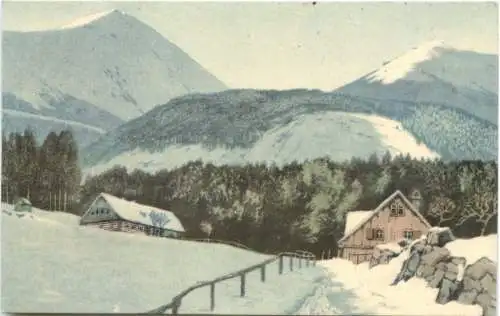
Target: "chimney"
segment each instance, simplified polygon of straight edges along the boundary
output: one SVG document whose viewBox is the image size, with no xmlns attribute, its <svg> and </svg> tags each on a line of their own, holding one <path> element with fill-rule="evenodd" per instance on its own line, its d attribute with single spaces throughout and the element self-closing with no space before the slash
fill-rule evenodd
<svg viewBox="0 0 500 316">
<path fill-rule="evenodd" d="M 412 189 L 409 199 L 410 201 L 417 211 L 418 209 L 419 213 L 421 211 L 422 201 L 422 197 L 419 190 L 415 189 L 413 191 Z"/>
</svg>

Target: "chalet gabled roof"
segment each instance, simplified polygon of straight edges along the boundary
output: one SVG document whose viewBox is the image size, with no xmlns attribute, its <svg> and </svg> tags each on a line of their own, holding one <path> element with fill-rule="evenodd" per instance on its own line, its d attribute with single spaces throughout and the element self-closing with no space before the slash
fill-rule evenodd
<svg viewBox="0 0 500 316">
<path fill-rule="evenodd" d="M 337 243 L 340 244 L 357 231 L 366 223 L 381 211 L 383 210 L 385 206 L 389 203 L 396 197 L 400 197 L 402 200 L 410 209 L 427 227 L 432 227 L 428 222 L 422 215 L 414 206 L 404 195 L 400 190 L 397 190 L 382 202 L 380 203 L 378 207 L 365 217 L 355 226 L 348 232 L 346 232 L 342 238 Z"/>
<path fill-rule="evenodd" d="M 180 232 L 185 232 L 184 228 L 180 221 L 172 212 L 149 206 L 144 205 L 134 202 L 125 200 L 106 193 L 101 193 L 92 204 L 92 205 L 101 197 L 105 200 L 117 215 L 121 218 L 128 221 L 146 225 L 170 230 Z M 82 217 L 90 210 L 91 206 L 87 212 Z"/>
<path fill-rule="evenodd" d="M 346 218 L 346 223 L 345 227 L 344 234 L 345 235 L 349 234 L 360 222 L 364 221 L 364 219 L 370 216 L 375 211 L 371 210 L 361 210 L 359 211 L 352 211 L 347 213 Z"/>
</svg>

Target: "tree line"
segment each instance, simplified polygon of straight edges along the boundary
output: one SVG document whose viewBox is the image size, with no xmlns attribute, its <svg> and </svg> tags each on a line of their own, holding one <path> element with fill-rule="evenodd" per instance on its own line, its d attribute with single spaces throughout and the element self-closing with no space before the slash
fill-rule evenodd
<svg viewBox="0 0 500 316">
<path fill-rule="evenodd" d="M 14 203 L 18 197 L 26 197 L 37 207 L 48 210 L 56 210 L 69 211 L 78 206 L 81 176 L 81 172 L 78 163 L 78 147 L 71 130 L 64 130 L 59 133 L 50 132 L 40 146 L 37 142 L 34 132 L 27 128 L 23 133 L 11 133 L 7 135 L 2 132 L 2 201 L 9 203 Z"/>
<path fill-rule="evenodd" d="M 414 189 L 419 190 L 423 198 L 421 212 L 432 225 L 450 226 L 458 237 L 469 237 L 496 232 L 497 202 L 497 163 L 480 161 L 445 162 L 437 159 L 433 160 L 415 159 L 401 155 L 394 157 L 387 153 L 382 157 L 372 156 L 367 159 L 354 159 L 343 163 L 333 162 L 326 158 L 300 163 L 295 162 L 282 167 L 262 164 L 250 164 L 242 166 L 217 166 L 194 161 L 174 170 L 162 170 L 153 174 L 138 170 L 128 172 L 126 168 L 117 166 L 106 172 L 86 180 L 82 188 L 80 210 L 84 211 L 97 194 L 105 192 L 144 204 L 173 211 L 184 224 L 189 237 L 197 238 L 204 237 L 241 242 L 259 251 L 268 252 L 303 249 L 318 253 L 324 249 L 336 250 L 336 241 L 342 237 L 346 216 L 349 211 L 373 209 L 397 189 L 408 195 Z"/>
</svg>

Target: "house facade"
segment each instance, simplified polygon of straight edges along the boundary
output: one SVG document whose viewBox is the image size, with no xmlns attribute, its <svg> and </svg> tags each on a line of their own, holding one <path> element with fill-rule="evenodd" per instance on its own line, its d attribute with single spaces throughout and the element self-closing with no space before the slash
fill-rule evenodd
<svg viewBox="0 0 500 316">
<path fill-rule="evenodd" d="M 107 230 L 144 234 L 150 236 L 177 238 L 181 237 L 185 231 L 180 221 L 172 212 L 140 204 L 122 199 L 102 192 L 94 201 L 80 219 L 80 225 L 95 226 Z"/>
<path fill-rule="evenodd" d="M 414 240 L 426 233 L 431 226 L 421 214 L 419 209 L 421 204 L 421 194 L 417 191 L 413 191 L 408 199 L 398 190 L 392 194 L 377 207 L 373 210 L 348 212 L 346 220 L 346 226 L 343 238 L 339 240 L 338 245 L 339 251 L 338 256 L 351 261 L 356 264 L 369 261 L 376 245 L 391 243 L 395 243 L 403 239 Z"/>
</svg>

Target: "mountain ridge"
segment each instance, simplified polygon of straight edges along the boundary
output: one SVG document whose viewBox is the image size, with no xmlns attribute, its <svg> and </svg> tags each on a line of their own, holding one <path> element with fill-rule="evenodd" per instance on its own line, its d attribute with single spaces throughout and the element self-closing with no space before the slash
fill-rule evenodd
<svg viewBox="0 0 500 316">
<path fill-rule="evenodd" d="M 497 124 L 498 118 L 498 55 L 476 52 L 468 50 L 459 50 L 440 41 L 425 43 L 385 63 L 380 67 L 341 87 L 335 91 L 361 97 L 367 97 L 380 100 L 394 99 L 402 101 L 439 103 L 448 106 L 462 109 L 473 115 Z"/>
<path fill-rule="evenodd" d="M 148 25 L 130 15 L 113 10 L 109 13 L 82 25 L 67 28 L 30 32 L 6 31 L 3 37 L 3 93 L 22 101 L 26 105 L 30 105 L 38 114 L 63 119 L 56 113 L 46 114 L 62 96 L 82 101 L 99 110 L 93 119 L 98 126 L 106 126 L 108 130 L 113 128 L 126 121 L 141 115 L 158 104 L 162 104 L 175 97 L 195 92 L 215 92 L 225 90 L 227 87 L 181 49 Z M 14 110 L 20 110 L 17 103 L 6 103 L 5 107 Z M 118 120 L 107 120 L 107 116 L 115 116 Z"/>
<path fill-rule="evenodd" d="M 372 149 L 382 154 L 401 139 L 398 133 L 407 133 L 408 144 L 424 144 L 428 153 L 435 152 L 445 160 L 480 159 L 491 159 L 497 156 L 497 127 L 493 123 L 476 117 L 460 109 L 438 104 L 373 100 L 341 93 L 299 89 L 286 91 L 268 90 L 237 89 L 211 94 L 193 94 L 173 99 L 167 104 L 158 106 L 144 115 L 117 128 L 83 150 L 83 167 L 89 168 L 105 164 L 109 167 L 115 162 L 126 165 L 130 157 L 130 165 L 158 165 L 163 160 L 174 160 L 181 164 L 189 160 L 212 156 L 228 162 L 239 164 L 252 161 L 263 161 L 280 163 L 294 160 L 313 159 L 312 153 L 323 156 L 329 153 L 336 160 L 350 159 L 349 152 L 356 156 L 373 154 Z M 398 137 L 386 137 L 371 123 L 367 124 L 351 118 L 357 115 L 373 115 L 376 120 L 388 122 L 383 129 L 392 126 L 390 134 Z M 289 158 L 275 154 L 277 148 L 283 148 L 282 153 L 288 152 Z M 347 140 L 353 141 L 351 150 L 348 143 L 342 147 L 335 147 Z M 168 150 L 177 150 L 178 156 L 168 154 Z M 260 150 L 264 141 L 268 154 Z M 302 130 L 304 137 L 298 138 L 297 130 Z M 372 137 L 372 145 L 368 146 L 365 140 Z M 336 115 L 330 120 L 320 120 L 330 115 Z M 301 124 L 305 116 L 311 124 Z M 448 131 L 443 131 L 443 123 L 449 126 Z M 258 158 L 254 154 L 257 150 L 262 154 Z M 253 158 L 239 160 L 235 156 Z M 315 144 L 313 148 L 307 148 L 306 144 Z M 425 157 L 436 157 L 426 153 Z M 281 159 L 270 159 L 274 155 Z M 345 119 L 339 119 L 343 114 Z"/>
</svg>

